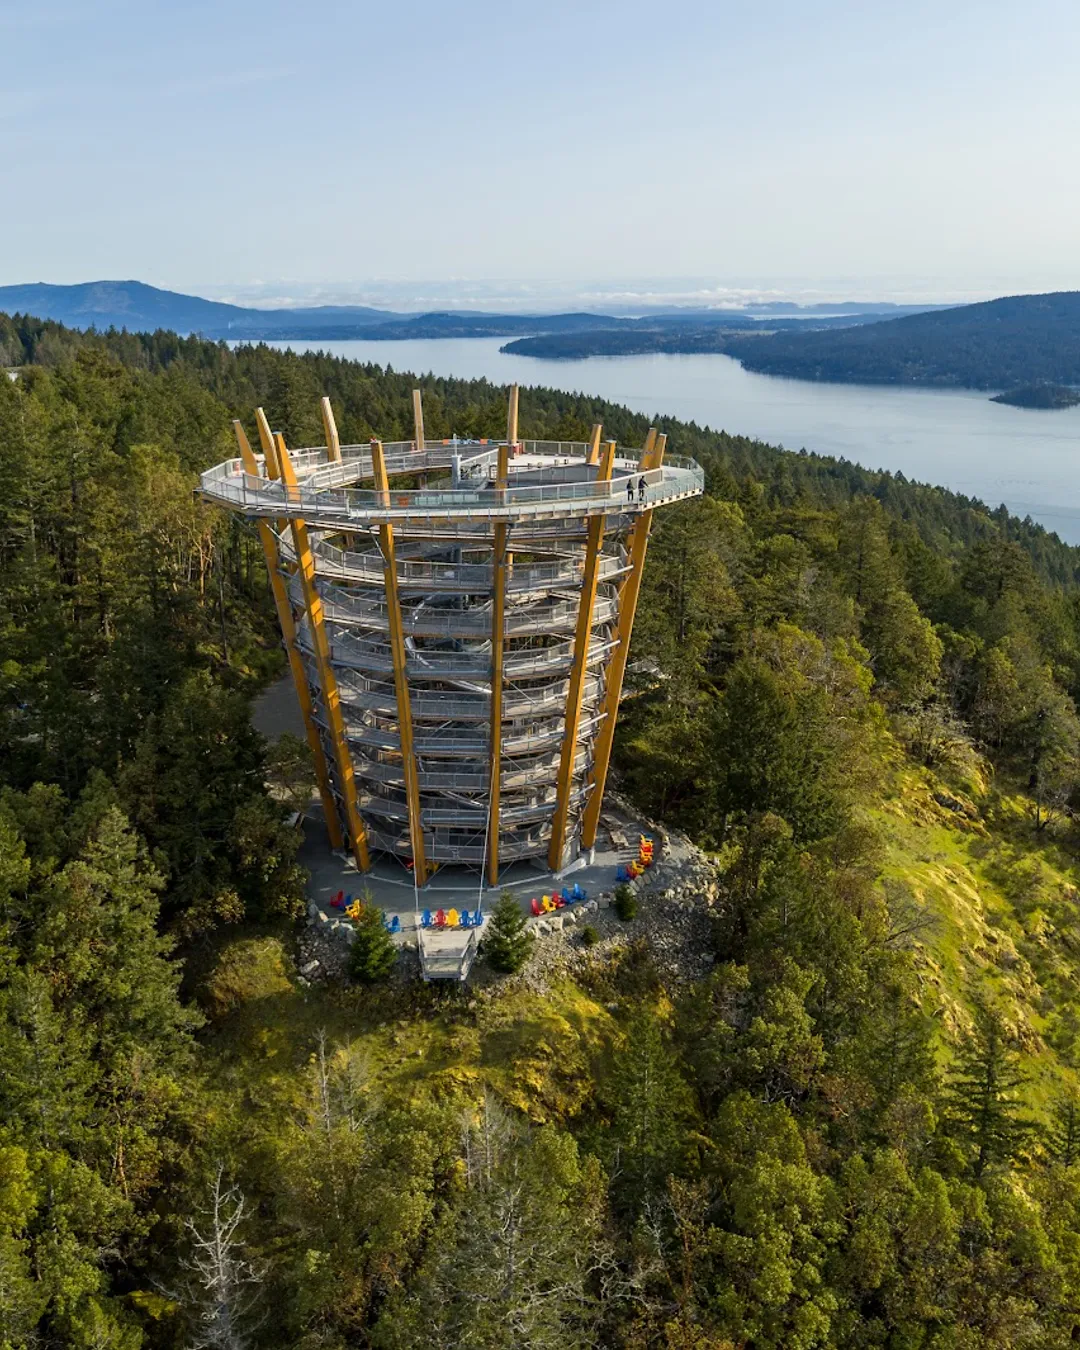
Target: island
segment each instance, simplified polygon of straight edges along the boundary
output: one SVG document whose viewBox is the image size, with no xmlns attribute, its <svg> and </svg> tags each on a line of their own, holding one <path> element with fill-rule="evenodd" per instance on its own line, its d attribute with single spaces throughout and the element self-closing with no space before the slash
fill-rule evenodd
<svg viewBox="0 0 1080 1350">
<path fill-rule="evenodd" d="M 1064 385 L 1041 382 L 1019 386 L 995 396 L 990 401 L 1026 409 L 1062 409 L 1080 404 L 1080 391 L 1073 387 Z"/>
</svg>

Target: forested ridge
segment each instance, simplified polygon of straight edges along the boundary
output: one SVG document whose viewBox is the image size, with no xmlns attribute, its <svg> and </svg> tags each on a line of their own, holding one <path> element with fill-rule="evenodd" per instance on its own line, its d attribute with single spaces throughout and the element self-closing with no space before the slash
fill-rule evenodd
<svg viewBox="0 0 1080 1350">
<path fill-rule="evenodd" d="M 725 349 L 752 371 L 824 381 L 929 385 L 1001 390 L 1048 382 L 1069 386 L 1080 384 L 1080 291 L 1004 297 L 987 302 L 826 332 L 780 333 L 750 341 L 734 336 Z"/>
<path fill-rule="evenodd" d="M 642 941 L 599 953 L 574 981 L 482 976 L 477 988 L 451 992 L 398 982 L 303 988 L 292 963 L 304 887 L 290 811 L 308 789 L 300 747 L 269 748 L 250 728 L 250 699 L 282 666 L 257 535 L 194 497 L 197 470 L 234 453 L 228 421 L 261 405 L 293 446 L 318 442 L 318 397 L 330 394 L 344 442 L 410 436 L 413 376 L 333 359 L 156 335 L 79 334 L 33 319 L 0 319 L 0 437 L 0 1347 L 457 1347 L 860 1348 L 1069 1347 L 1080 1335 L 1080 927 L 1077 923 L 1080 778 L 1080 555 L 1038 526 L 935 488 L 659 418 L 672 450 L 706 466 L 708 494 L 660 514 L 654 529 L 617 752 L 621 788 L 716 857 L 709 977 L 665 983 Z M 521 394 L 522 435 L 583 440 L 594 420 L 625 444 L 642 443 L 647 419 L 596 399 L 533 388 Z M 422 378 L 428 435 L 501 435 L 506 392 L 487 383 Z"/>
</svg>

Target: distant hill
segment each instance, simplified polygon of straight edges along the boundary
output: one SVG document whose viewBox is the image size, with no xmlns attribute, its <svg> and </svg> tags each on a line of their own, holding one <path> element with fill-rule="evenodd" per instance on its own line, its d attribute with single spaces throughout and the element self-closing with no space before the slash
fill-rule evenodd
<svg viewBox="0 0 1080 1350">
<path fill-rule="evenodd" d="M 282 309 L 256 309 L 228 304 L 156 288 L 137 281 L 99 281 L 66 286 L 43 283 L 0 287 L 0 312 L 28 314 L 56 321 L 80 330 L 114 328 L 147 333 L 161 329 L 219 339 L 264 340 L 287 339 L 304 340 L 370 338 L 387 339 L 500 336 L 622 327 L 632 321 L 590 313 L 543 315 L 446 312 L 407 314 L 361 306 L 328 306 Z"/>
<path fill-rule="evenodd" d="M 518 338 L 500 348 L 503 352 L 549 359 L 578 359 L 595 356 L 635 355 L 657 353 L 680 354 L 728 353 L 733 338 L 753 333 L 770 335 L 779 331 L 802 332 L 875 322 L 881 317 L 879 312 L 847 311 L 841 314 L 818 314 L 805 311 L 806 317 L 763 317 L 732 310 L 713 310 L 656 314 L 603 327 L 561 329 Z"/>
<path fill-rule="evenodd" d="M 359 327 L 355 324 L 325 321 L 311 326 L 302 318 L 281 322 L 283 331 L 263 334 L 269 337 L 315 340 L 352 338 L 388 340 L 507 336 L 522 334 L 562 334 L 584 330 L 606 332 L 631 324 L 631 320 L 586 313 L 573 313 L 546 315 L 467 314 L 451 312 L 436 312 L 412 315 L 396 315 Z"/>
<path fill-rule="evenodd" d="M 831 331 L 787 332 L 749 338 L 735 336 L 724 348 L 749 369 L 764 373 L 821 381 L 929 385 L 1001 390 L 1044 383 L 1080 385 L 1080 291 L 1011 297 Z"/>
<path fill-rule="evenodd" d="M 68 285 L 41 283 L 0 287 L 0 310 L 10 313 L 20 312 L 51 319 L 79 329 L 116 327 L 136 331 L 174 330 L 183 333 L 197 332 L 207 336 L 257 336 L 287 321 L 311 327 L 341 323 L 369 324 L 394 315 L 387 311 L 360 306 L 286 310 L 257 310 L 160 289 L 135 280 L 99 281 Z"/>
</svg>

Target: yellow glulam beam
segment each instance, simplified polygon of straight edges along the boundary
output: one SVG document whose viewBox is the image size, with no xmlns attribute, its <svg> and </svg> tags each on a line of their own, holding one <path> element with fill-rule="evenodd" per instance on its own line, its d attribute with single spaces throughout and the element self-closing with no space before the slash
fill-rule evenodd
<svg viewBox="0 0 1080 1350">
<path fill-rule="evenodd" d="M 414 434 L 417 451 L 423 451 L 425 444 L 425 435 L 422 400 L 422 394 L 420 389 L 413 389 L 412 395 L 414 422 Z"/>
<path fill-rule="evenodd" d="M 300 581 L 338 774 L 338 788 L 343 801 L 349 837 L 356 864 L 361 871 L 367 871 L 370 863 L 365 827 L 358 811 L 352 758 L 346 738 L 339 692 L 331 661 L 322 600 L 317 587 L 314 561 L 306 521 L 294 517 L 290 522 Z M 279 434 L 272 439 L 286 492 L 298 492 L 297 478 L 283 438 Z"/>
<path fill-rule="evenodd" d="M 264 455 L 268 477 L 275 480 L 281 479 L 282 475 L 276 449 L 275 440 L 265 413 L 262 407 L 258 407 L 255 411 L 256 420 L 261 447 Z"/>
<path fill-rule="evenodd" d="M 502 728 L 505 632 L 505 606 L 508 559 L 508 524 L 499 521 L 494 527 L 491 648 L 492 652 L 491 683 L 489 794 L 488 844 L 486 861 L 489 885 L 497 885 L 499 870 L 499 852 Z M 508 409 L 507 444 L 500 446 L 498 452 L 495 489 L 500 502 L 508 484 L 510 447 L 517 444 L 518 426 L 518 385 L 511 386 Z"/>
<path fill-rule="evenodd" d="M 277 537 L 271 524 L 265 520 L 258 520 L 258 527 L 273 596 L 292 677 L 301 711 L 307 742 L 311 751 L 317 786 L 332 848 L 342 848 L 344 839 L 336 803 L 333 794 L 324 750 L 314 718 L 310 690 L 297 640 L 295 621 L 283 575 Z M 233 425 L 245 473 L 254 477 L 260 477 L 257 461 L 240 422 L 234 419 Z"/>
<path fill-rule="evenodd" d="M 620 588 L 618 603 L 617 644 L 609 662 L 602 711 L 603 715 L 595 743 L 590 790 L 582 820 L 582 847 L 588 849 L 594 847 L 610 761 L 615 728 L 629 652 L 631 635 L 639 597 L 653 512 L 649 510 L 640 513 L 631 531 L 627 544 L 629 570 Z M 666 445 L 666 436 L 657 434 L 654 428 L 649 431 L 638 467 L 642 472 L 662 466 Z"/>
<path fill-rule="evenodd" d="M 599 464 L 602 430 L 602 424 L 598 423 L 593 425 L 590 435 L 586 456 L 586 463 L 591 466 Z"/>
<path fill-rule="evenodd" d="M 341 453 L 339 436 L 335 418 L 329 397 L 323 396 L 320 406 L 326 443 L 328 462 L 341 463 Z"/>
<path fill-rule="evenodd" d="M 420 887 L 427 881 L 426 853 L 422 825 L 417 765 L 414 750 L 410 696 L 406 670 L 406 654 L 396 566 L 396 553 L 393 526 L 388 523 L 379 526 L 379 541 L 383 558 L 385 597 L 388 612 L 392 660 L 398 716 L 399 735 L 406 792 L 415 883 Z M 384 502 L 389 502 L 389 483 L 384 451 L 381 441 L 372 440 L 371 451 L 375 488 Z"/>
<path fill-rule="evenodd" d="M 563 865 L 575 761 L 587 672 L 588 657 L 599 576 L 601 550 L 605 528 L 605 516 L 601 513 L 588 518 L 585 564 L 575 632 L 573 660 L 568 686 L 564 732 L 560 756 L 556 801 L 548 859 L 550 870 L 559 871 Z M 615 442 L 609 440 L 604 449 L 597 469 L 596 482 L 610 480 L 615 456 Z"/>
</svg>

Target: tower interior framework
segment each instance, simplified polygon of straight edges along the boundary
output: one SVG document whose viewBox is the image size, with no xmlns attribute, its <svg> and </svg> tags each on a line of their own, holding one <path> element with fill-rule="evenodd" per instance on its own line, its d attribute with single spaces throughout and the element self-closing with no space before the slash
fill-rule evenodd
<svg viewBox="0 0 1080 1350">
<path fill-rule="evenodd" d="M 511 390 L 507 437 L 503 442 L 425 440 L 419 394 L 413 395 L 417 434 L 412 442 L 341 446 L 328 399 L 322 402 L 327 445 L 291 451 L 258 410 L 259 454 L 236 423 L 240 454 L 202 475 L 203 496 L 258 521 L 332 841 L 349 846 L 363 870 L 374 852 L 393 855 L 413 870 L 420 886 L 440 864 L 468 864 L 496 883 L 501 866 L 533 858 L 558 871 L 595 838 L 652 511 L 703 491 L 703 472 L 695 462 L 666 455 L 664 438 L 651 431 L 644 447 L 627 451 L 603 440 L 599 425 L 585 444 L 518 440 L 516 389 Z"/>
</svg>

